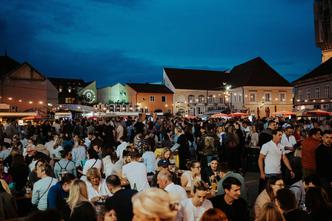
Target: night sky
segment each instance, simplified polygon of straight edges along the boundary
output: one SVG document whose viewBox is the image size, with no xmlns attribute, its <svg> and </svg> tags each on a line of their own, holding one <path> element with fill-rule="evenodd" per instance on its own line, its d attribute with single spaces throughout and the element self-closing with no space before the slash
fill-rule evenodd
<svg viewBox="0 0 332 221">
<path fill-rule="evenodd" d="M 162 67 L 170 67 L 219 70 L 229 70 L 234 66 L 256 57 L 260 56 L 289 81 L 292 81 L 319 65 L 321 60 L 320 50 L 315 46 L 313 7 L 313 0 L 169 0 L 51 0 L 0 0 L 0 54 L 5 54 L 6 49 L 8 55 L 20 62 L 27 61 L 46 76 L 76 78 L 81 78 L 86 81 L 97 80 L 97 87 L 129 82 L 160 82 L 162 78 Z"/>
</svg>

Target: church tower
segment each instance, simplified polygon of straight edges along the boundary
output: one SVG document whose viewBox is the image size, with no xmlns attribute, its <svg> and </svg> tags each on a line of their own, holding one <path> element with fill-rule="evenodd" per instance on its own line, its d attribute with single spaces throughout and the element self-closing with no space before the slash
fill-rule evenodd
<svg viewBox="0 0 332 221">
<path fill-rule="evenodd" d="M 332 57 L 332 0 L 315 0 L 314 7 L 314 13 L 315 17 L 314 20 L 315 24 L 316 42 L 317 47 L 321 48 L 322 52 L 322 63 Z"/>
</svg>

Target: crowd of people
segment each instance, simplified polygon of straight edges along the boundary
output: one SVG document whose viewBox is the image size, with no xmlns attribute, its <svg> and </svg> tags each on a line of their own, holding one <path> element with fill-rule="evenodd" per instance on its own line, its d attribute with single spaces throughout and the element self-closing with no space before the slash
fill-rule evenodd
<svg viewBox="0 0 332 221">
<path fill-rule="evenodd" d="M 245 119 L 211 119 L 205 120 L 174 117 L 145 118 L 139 116 L 134 118 L 129 117 L 65 120 L 48 120 L 20 125 L 14 120 L 0 123 L 0 219 L 11 219 L 21 217 L 27 220 L 55 220 L 75 221 L 118 220 L 204 221 L 213 220 L 244 221 L 248 220 L 271 221 L 323 220 L 332 215 L 332 140 L 331 121 L 327 119 L 311 119 L 269 118 L 249 120 Z M 245 175 L 253 163 L 259 173 L 258 195 L 254 203 L 249 202 L 245 179 Z M 257 158 L 249 158 L 247 153 L 256 153 Z"/>
</svg>

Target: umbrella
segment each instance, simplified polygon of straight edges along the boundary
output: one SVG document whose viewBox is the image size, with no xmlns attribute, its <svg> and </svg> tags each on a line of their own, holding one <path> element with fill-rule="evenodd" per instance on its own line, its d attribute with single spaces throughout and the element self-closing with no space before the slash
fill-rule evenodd
<svg viewBox="0 0 332 221">
<path fill-rule="evenodd" d="M 37 120 L 46 119 L 43 117 L 38 115 L 36 116 L 28 116 L 23 118 L 23 120 Z"/>
<path fill-rule="evenodd" d="M 190 119 L 197 119 L 197 116 L 189 115 L 185 115 L 185 118 Z"/>
<path fill-rule="evenodd" d="M 319 109 L 314 109 L 316 110 L 312 110 L 303 112 L 303 116 L 318 116 L 316 117 L 325 116 L 331 116 L 332 114 L 331 112 L 326 111 Z"/>
<path fill-rule="evenodd" d="M 249 115 L 246 113 L 238 112 L 234 112 L 236 113 L 231 113 L 227 116 L 232 117 L 244 117 Z"/>
<path fill-rule="evenodd" d="M 228 118 L 230 117 L 226 114 L 222 113 L 217 113 L 212 115 L 211 114 L 210 118 Z"/>
<path fill-rule="evenodd" d="M 291 116 L 295 116 L 296 114 L 296 113 L 289 111 L 280 111 L 272 113 L 273 116 L 285 116 L 286 117 Z"/>
</svg>

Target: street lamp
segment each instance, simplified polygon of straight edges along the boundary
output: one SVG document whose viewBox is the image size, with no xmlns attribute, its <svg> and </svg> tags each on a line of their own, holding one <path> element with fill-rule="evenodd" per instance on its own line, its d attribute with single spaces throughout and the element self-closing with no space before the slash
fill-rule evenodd
<svg viewBox="0 0 332 221">
<path fill-rule="evenodd" d="M 232 86 L 228 84 L 226 83 L 228 82 L 223 82 L 224 94 L 224 103 L 228 102 L 227 103 L 228 109 L 230 110 L 232 109 L 231 105 L 232 107 L 231 103 L 232 97 L 230 90 Z"/>
</svg>

